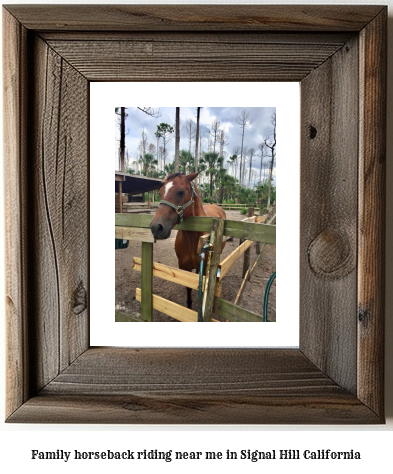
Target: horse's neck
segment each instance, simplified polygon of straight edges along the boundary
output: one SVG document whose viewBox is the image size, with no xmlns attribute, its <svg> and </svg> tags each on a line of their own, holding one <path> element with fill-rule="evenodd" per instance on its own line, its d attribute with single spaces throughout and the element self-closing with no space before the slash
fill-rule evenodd
<svg viewBox="0 0 393 474">
<path fill-rule="evenodd" d="M 184 240 L 187 244 L 192 252 L 196 251 L 199 239 L 200 233 L 192 231 L 179 231 L 179 238 Z M 193 197 L 194 203 L 192 207 L 192 214 L 190 214 L 194 216 L 201 217 L 206 216 L 200 196 L 199 191 L 194 184 L 195 193 Z"/>
<path fill-rule="evenodd" d="M 200 196 L 200 193 L 194 184 L 195 195 L 194 193 L 194 204 L 193 208 L 194 212 L 194 216 L 206 216 Z"/>
<path fill-rule="evenodd" d="M 179 267 L 183 269 L 184 259 L 186 255 L 190 259 L 187 264 L 196 265 L 189 268 L 199 268 L 199 258 L 197 250 L 200 235 L 204 233 L 202 232 L 180 230 L 177 234 L 175 247 L 179 262 Z M 193 197 L 194 202 L 191 208 L 190 216 L 206 216 L 200 196 L 199 190 L 195 187 L 195 193 Z"/>
</svg>

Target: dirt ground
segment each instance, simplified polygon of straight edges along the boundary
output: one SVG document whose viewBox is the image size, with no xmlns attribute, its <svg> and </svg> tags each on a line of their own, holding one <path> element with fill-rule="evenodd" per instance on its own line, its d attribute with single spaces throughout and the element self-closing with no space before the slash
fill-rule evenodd
<svg viewBox="0 0 393 474">
<path fill-rule="evenodd" d="M 133 256 L 141 257 L 141 243 L 130 241 L 128 249 L 115 250 L 116 266 L 116 309 L 134 317 L 140 317 L 140 304 L 135 298 L 135 289 L 141 286 L 141 273 L 132 269 Z M 263 302 L 266 285 L 272 273 L 276 271 L 276 247 L 272 245 L 260 245 L 263 253 L 251 276 L 251 281 L 247 281 L 237 305 L 261 315 L 263 310 Z M 222 280 L 222 298 L 233 303 L 242 283 L 243 256 L 241 256 Z M 186 307 L 186 288 L 176 284 L 153 276 L 153 292 L 157 295 Z M 177 231 L 172 231 L 170 238 L 164 241 L 158 241 L 154 246 L 153 261 L 178 268 L 177 258 L 174 249 L 174 244 Z M 276 321 L 276 280 L 274 280 L 269 296 L 268 322 Z M 226 244 L 221 256 L 221 261 L 239 246 L 239 239 L 235 238 Z M 177 322 L 176 320 L 155 310 L 153 310 L 153 322 Z M 236 211 L 226 211 L 227 219 L 242 220 L 245 216 Z M 256 259 L 256 244 L 252 243 L 250 257 L 252 266 Z M 193 294 L 193 310 L 197 311 L 198 293 L 194 289 Z"/>
</svg>

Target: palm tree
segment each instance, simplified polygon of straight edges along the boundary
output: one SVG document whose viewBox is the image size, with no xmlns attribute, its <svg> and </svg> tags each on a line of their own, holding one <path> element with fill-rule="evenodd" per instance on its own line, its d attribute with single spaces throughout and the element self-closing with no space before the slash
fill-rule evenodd
<svg viewBox="0 0 393 474">
<path fill-rule="evenodd" d="M 200 173 L 198 177 L 202 178 L 201 181 L 205 178 L 206 174 L 205 172 L 206 172 L 207 167 L 205 163 L 201 162 L 201 159 L 198 165 L 198 171 L 200 171 Z"/>
<path fill-rule="evenodd" d="M 222 168 L 223 157 L 218 157 L 218 153 L 212 152 L 208 152 L 210 153 L 205 153 L 203 159 L 201 160 L 207 167 L 206 174 L 210 176 L 210 202 L 212 202 L 213 196 L 213 177 L 217 175 L 218 171 L 218 167 Z"/>
<path fill-rule="evenodd" d="M 171 163 L 166 164 L 164 168 L 165 173 L 167 174 L 171 174 L 175 173 L 175 163 L 173 162 L 169 162 Z"/>
<path fill-rule="evenodd" d="M 236 192 L 236 179 L 232 176 L 228 174 L 225 174 L 223 179 L 223 183 L 222 184 L 224 192 L 223 193 L 223 199 L 229 199 L 233 198 Z"/>
<path fill-rule="evenodd" d="M 224 192 L 224 186 L 225 176 L 227 175 L 227 171 L 225 168 L 221 167 L 217 170 L 216 177 L 216 184 L 219 189 L 218 190 L 218 201 L 221 205 L 222 203 Z"/>
<path fill-rule="evenodd" d="M 144 155 L 144 158 L 141 157 L 139 161 L 140 161 L 142 168 L 142 174 L 145 176 L 152 175 L 153 169 L 154 171 L 158 163 L 157 161 L 152 154 L 148 153 Z"/>
<path fill-rule="evenodd" d="M 182 149 L 179 155 L 179 170 L 185 174 L 188 173 L 193 172 L 195 164 L 194 158 L 190 152 Z"/>
<path fill-rule="evenodd" d="M 236 178 L 236 173 L 234 172 L 235 166 L 236 163 L 238 158 L 236 154 L 233 155 L 227 159 L 227 161 L 229 165 L 232 169 L 232 173 L 235 178 Z"/>
</svg>

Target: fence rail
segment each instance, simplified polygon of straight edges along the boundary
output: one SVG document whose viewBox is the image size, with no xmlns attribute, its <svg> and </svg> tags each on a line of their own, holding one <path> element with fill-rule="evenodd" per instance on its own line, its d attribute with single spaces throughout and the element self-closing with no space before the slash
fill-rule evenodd
<svg viewBox="0 0 393 474">
<path fill-rule="evenodd" d="M 276 245 L 276 226 L 259 223 L 233 220 L 205 217 L 190 217 L 174 228 L 177 230 L 205 232 L 210 233 L 210 242 L 213 246 L 213 259 L 203 280 L 204 295 L 203 300 L 203 321 L 215 321 L 212 317 L 213 311 L 217 314 L 223 316 L 229 321 L 267 321 L 261 316 L 221 299 L 221 279 L 241 254 L 245 254 L 253 241 Z M 133 268 L 142 273 L 141 277 L 142 289 L 137 288 L 136 299 L 141 302 L 141 320 L 146 321 L 152 321 L 152 310 L 156 309 L 181 321 L 197 321 L 197 313 L 153 294 L 153 275 L 182 284 L 198 289 L 199 283 L 197 275 L 190 273 L 188 277 L 181 281 L 184 276 L 181 270 L 173 268 L 153 262 L 153 243 L 149 234 L 140 230 L 149 228 L 153 215 L 137 215 L 115 214 L 115 235 L 130 235 L 133 239 L 142 241 L 142 259 L 134 258 Z M 219 263 L 223 236 L 235 237 L 246 241 L 226 259 Z M 220 276 L 217 272 L 218 268 L 223 272 Z M 251 271 L 250 263 L 248 258 L 248 267 Z M 188 280 L 192 279 L 191 285 Z"/>
<path fill-rule="evenodd" d="M 224 230 L 224 235 L 245 240 L 251 240 L 275 245 L 276 241 L 276 227 L 272 225 L 263 225 L 247 222 L 225 219 Z M 149 228 L 154 215 L 139 215 L 115 214 L 115 226 L 142 228 Z M 182 230 L 203 232 L 210 233 L 214 218 L 210 217 L 197 217 L 193 216 L 188 218 L 180 224 L 175 226 L 174 230 Z"/>
</svg>

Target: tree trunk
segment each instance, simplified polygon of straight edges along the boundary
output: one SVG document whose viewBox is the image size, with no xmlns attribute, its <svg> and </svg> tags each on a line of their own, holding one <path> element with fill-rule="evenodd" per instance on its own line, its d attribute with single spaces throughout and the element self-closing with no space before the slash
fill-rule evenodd
<svg viewBox="0 0 393 474">
<path fill-rule="evenodd" d="M 120 171 L 124 172 L 125 144 L 125 107 L 121 107 L 121 113 L 120 134 Z"/>
<path fill-rule="evenodd" d="M 260 183 L 262 183 L 262 174 L 263 160 L 263 156 L 261 153 L 261 159 L 260 174 Z"/>
<path fill-rule="evenodd" d="M 143 159 L 145 159 L 146 151 L 146 144 L 147 140 L 146 135 L 144 130 L 143 128 L 142 135 L 142 153 Z"/>
<path fill-rule="evenodd" d="M 251 179 L 252 163 L 252 153 L 250 156 L 250 160 L 249 175 L 248 186 L 250 189 L 251 185 Z"/>
<path fill-rule="evenodd" d="M 219 204 L 222 204 L 224 192 L 224 189 L 222 185 L 221 186 L 219 192 Z"/>
<path fill-rule="evenodd" d="M 271 192 L 272 174 L 274 162 L 274 146 L 272 149 L 272 160 L 271 164 L 269 180 L 268 195 L 267 209 L 268 211 L 270 210 Z"/>
<path fill-rule="evenodd" d="M 159 137 L 157 137 L 157 151 L 156 156 L 158 169 L 160 168 L 159 153 Z"/>
<path fill-rule="evenodd" d="M 239 184 L 242 185 L 242 171 L 243 155 L 243 151 L 244 133 L 244 124 L 243 127 L 242 137 L 241 152 L 241 156 L 240 165 L 239 174 L 240 172 L 239 179 Z"/>
<path fill-rule="evenodd" d="M 268 196 L 267 209 L 269 213 L 270 208 L 271 194 L 272 172 L 273 171 L 275 155 L 276 137 L 276 118 L 275 113 L 272 118 L 272 123 L 274 127 L 273 130 L 273 141 L 271 145 L 267 144 L 266 138 L 265 141 L 264 139 L 266 145 L 271 149 L 271 154 L 272 158 L 270 172 L 269 181 Z"/>
<path fill-rule="evenodd" d="M 200 107 L 197 107 L 197 117 L 196 136 L 195 157 L 195 172 L 198 172 L 198 149 L 199 131 L 200 112 Z M 197 185 L 198 183 L 198 176 L 197 179 Z"/>
<path fill-rule="evenodd" d="M 175 173 L 179 173 L 179 154 L 180 134 L 180 107 L 176 107 L 176 128 L 175 149 Z"/>
</svg>

